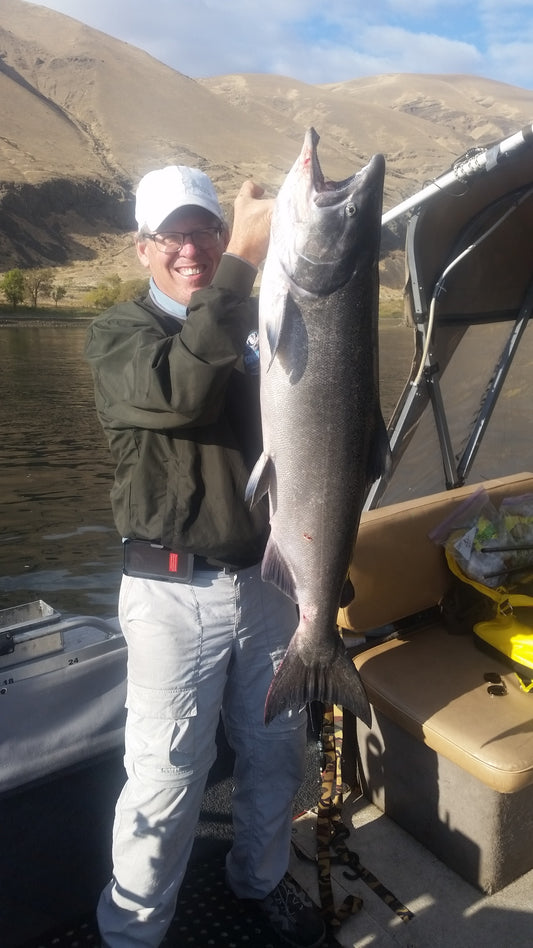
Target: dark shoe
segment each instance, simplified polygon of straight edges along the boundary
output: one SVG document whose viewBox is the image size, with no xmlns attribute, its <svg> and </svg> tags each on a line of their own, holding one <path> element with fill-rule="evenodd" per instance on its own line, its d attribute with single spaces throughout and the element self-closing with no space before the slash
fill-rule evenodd
<svg viewBox="0 0 533 948">
<path fill-rule="evenodd" d="M 253 900 L 255 905 L 268 920 L 269 924 L 281 939 L 294 948 L 318 948 L 323 942 L 326 934 L 325 923 L 318 910 L 297 883 L 286 875 L 269 895 L 261 900 Z"/>
</svg>

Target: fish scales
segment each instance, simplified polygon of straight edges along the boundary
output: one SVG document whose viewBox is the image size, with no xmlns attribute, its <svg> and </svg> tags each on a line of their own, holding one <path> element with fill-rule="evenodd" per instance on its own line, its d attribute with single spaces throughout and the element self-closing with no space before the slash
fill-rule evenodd
<svg viewBox="0 0 533 948">
<path fill-rule="evenodd" d="M 314 700 L 342 705 L 369 722 L 370 711 L 364 687 L 338 633 L 336 619 L 366 494 L 373 481 L 385 471 L 389 457 L 388 440 L 379 402 L 378 347 L 378 270 L 384 166 L 383 156 L 375 155 L 364 169 L 343 182 L 325 182 L 316 153 L 318 134 L 309 128 L 300 154 L 280 190 L 274 206 L 270 243 L 261 286 L 259 310 L 263 452 L 250 477 L 246 495 L 253 505 L 268 491 L 271 531 L 262 566 L 263 579 L 274 583 L 299 605 L 299 623 L 267 696 L 264 719 L 268 722 L 283 710 Z"/>
</svg>

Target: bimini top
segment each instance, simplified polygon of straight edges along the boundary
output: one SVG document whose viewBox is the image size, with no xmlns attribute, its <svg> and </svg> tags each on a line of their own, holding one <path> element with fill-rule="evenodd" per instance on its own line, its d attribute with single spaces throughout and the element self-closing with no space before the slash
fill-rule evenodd
<svg viewBox="0 0 533 948">
<path fill-rule="evenodd" d="M 409 211 L 407 229 L 405 310 L 415 332 L 413 369 L 388 427 L 394 461 L 389 479 L 376 482 L 367 498 L 367 509 L 495 477 L 533 469 L 533 425 L 531 403 L 533 376 L 533 329 L 529 320 L 533 299 L 533 129 L 529 127 L 498 144 L 473 150 L 458 160 L 449 171 L 407 202 L 384 215 L 383 223 Z"/>
</svg>

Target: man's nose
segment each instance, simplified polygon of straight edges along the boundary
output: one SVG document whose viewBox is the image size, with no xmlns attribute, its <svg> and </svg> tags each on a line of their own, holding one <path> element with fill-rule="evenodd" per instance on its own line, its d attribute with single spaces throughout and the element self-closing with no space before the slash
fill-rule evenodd
<svg viewBox="0 0 533 948">
<path fill-rule="evenodd" d="M 194 245 L 192 234 L 183 234 L 183 244 L 179 254 L 185 256 L 194 255 L 196 248 L 195 243 Z"/>
</svg>

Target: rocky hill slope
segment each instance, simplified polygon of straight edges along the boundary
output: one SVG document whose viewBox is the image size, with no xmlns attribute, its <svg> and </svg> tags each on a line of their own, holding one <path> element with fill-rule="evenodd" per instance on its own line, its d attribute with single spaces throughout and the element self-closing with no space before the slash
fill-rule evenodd
<svg viewBox="0 0 533 948">
<path fill-rule="evenodd" d="M 341 179 L 361 167 L 373 152 L 383 151 L 387 161 L 384 208 L 392 207 L 445 169 L 468 149 L 499 140 L 533 121 L 533 92 L 472 76 L 387 75 L 316 87 L 285 77 L 266 75 L 234 75 L 194 80 L 164 65 L 142 51 L 51 10 L 20 0 L 3 0 L 0 33 L 0 100 L 2 104 L 2 130 L 0 134 L 0 273 L 12 267 L 52 266 L 81 286 L 93 285 L 113 272 L 126 279 L 139 274 L 132 246 L 134 187 L 141 174 L 165 163 L 192 163 L 211 174 L 229 216 L 234 195 L 244 178 L 252 176 L 274 194 L 300 149 L 305 128 L 313 124 L 321 136 L 319 155 L 326 176 Z M 403 236 L 393 227 L 384 240 L 383 284 L 394 286 L 401 282 L 401 264 L 395 258 Z"/>
</svg>

